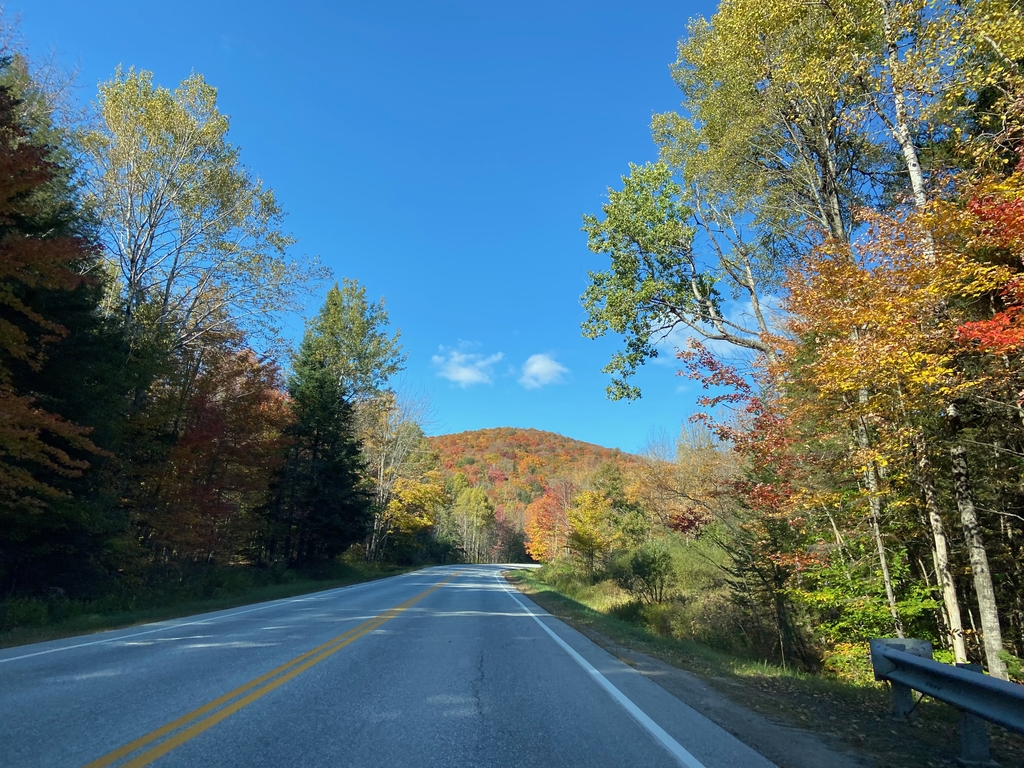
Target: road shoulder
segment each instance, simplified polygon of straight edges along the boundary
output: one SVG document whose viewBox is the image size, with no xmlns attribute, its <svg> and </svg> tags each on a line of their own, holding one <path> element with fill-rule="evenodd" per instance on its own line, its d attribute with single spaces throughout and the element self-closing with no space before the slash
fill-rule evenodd
<svg viewBox="0 0 1024 768">
<path fill-rule="evenodd" d="M 824 743 L 818 736 L 808 731 L 773 721 L 736 703 L 717 691 L 691 672 L 674 667 L 663 661 L 626 647 L 589 628 L 577 626 L 577 630 L 683 702 L 721 727 L 782 768 L 865 768 L 870 765 L 849 752 L 841 752 Z"/>
<path fill-rule="evenodd" d="M 870 764 L 856 755 L 828 744 L 815 733 L 774 720 L 751 710 L 734 701 L 694 674 L 619 643 L 589 626 L 559 612 L 555 616 L 685 704 L 782 768 L 867 768 Z M 522 590 L 520 582 L 508 581 L 536 604 L 538 595 Z M 541 605 L 546 612 L 549 606 Z M 720 680 L 725 685 L 730 681 Z"/>
</svg>

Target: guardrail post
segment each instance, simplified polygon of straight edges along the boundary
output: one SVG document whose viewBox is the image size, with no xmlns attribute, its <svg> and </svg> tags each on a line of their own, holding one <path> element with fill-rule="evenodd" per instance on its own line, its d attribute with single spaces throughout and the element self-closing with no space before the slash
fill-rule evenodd
<svg viewBox="0 0 1024 768">
<path fill-rule="evenodd" d="M 890 681 L 893 709 L 893 718 L 902 721 L 908 719 L 915 706 L 911 688 L 900 683 Z"/>
<path fill-rule="evenodd" d="M 888 638 L 870 640 L 871 661 L 876 680 L 889 682 L 892 688 L 894 716 L 904 719 L 914 706 L 910 691 L 916 691 L 957 708 L 961 715 L 960 735 L 961 755 L 957 761 L 960 765 L 978 768 L 999 768 L 990 755 L 988 723 L 992 723 L 1024 735 L 1024 686 L 985 675 L 979 665 L 959 664 L 955 667 L 931 660 L 931 644 L 921 640 Z"/>
<path fill-rule="evenodd" d="M 961 710 L 960 725 L 960 734 L 961 754 L 957 761 L 959 765 L 975 768 L 999 768 L 999 764 L 991 759 L 988 727 L 984 720 Z"/>
<path fill-rule="evenodd" d="M 880 654 L 885 648 L 892 648 L 925 658 L 931 659 L 933 653 L 932 644 L 927 641 L 909 638 L 891 639 L 871 639 L 872 664 L 875 671 L 875 680 L 885 680 L 884 673 L 895 668 Z M 913 698 L 912 689 L 905 685 L 892 680 L 888 680 L 891 688 L 894 719 L 902 721 L 907 720 L 916 705 Z"/>
<path fill-rule="evenodd" d="M 975 768 L 999 768 L 999 764 L 991 759 L 988 725 L 985 720 L 967 712 L 960 710 L 960 734 L 961 754 L 957 761 L 960 765 Z M 956 667 L 970 671 L 983 674 L 982 666 L 975 664 L 957 663 Z"/>
</svg>

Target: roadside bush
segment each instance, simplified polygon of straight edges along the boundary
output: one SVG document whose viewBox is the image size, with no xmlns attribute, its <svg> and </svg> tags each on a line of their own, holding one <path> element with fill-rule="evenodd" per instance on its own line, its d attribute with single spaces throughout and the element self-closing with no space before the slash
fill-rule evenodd
<svg viewBox="0 0 1024 768">
<path fill-rule="evenodd" d="M 643 604 L 640 612 L 642 624 L 650 631 L 658 636 L 667 637 L 673 637 L 672 621 L 676 608 L 676 604 L 667 602 L 651 603 Z"/>
<path fill-rule="evenodd" d="M 654 634 L 667 637 L 672 635 L 671 626 L 671 616 L 674 606 L 670 603 L 646 603 L 640 600 L 633 599 L 626 602 L 618 604 L 609 609 L 607 613 L 623 621 L 640 626 Z"/>
<path fill-rule="evenodd" d="M 613 566 L 612 573 L 613 579 L 618 586 L 637 600 L 648 603 L 661 603 L 665 601 L 667 591 L 675 581 L 672 556 L 666 548 L 656 543 L 648 543 L 631 553 L 619 558 Z"/>
<path fill-rule="evenodd" d="M 625 622 L 637 624 L 643 624 L 643 617 L 642 615 L 643 603 L 637 600 L 632 600 L 615 606 L 610 609 L 609 614 Z"/>
<path fill-rule="evenodd" d="M 40 627 L 45 626 L 49 620 L 49 607 L 44 600 L 33 598 L 9 598 L 0 603 L 0 630 L 7 630 L 18 626 Z"/>
<path fill-rule="evenodd" d="M 575 596 L 578 589 L 584 585 L 585 577 L 576 570 L 572 562 L 566 559 L 559 559 L 544 565 L 538 574 L 542 580 L 564 594 Z"/>
<path fill-rule="evenodd" d="M 871 684 L 874 680 L 874 675 L 871 663 L 869 645 L 865 642 L 850 643 L 844 642 L 838 642 L 826 650 L 822 656 L 822 667 L 825 672 L 832 677 L 842 681 L 858 684 Z"/>
<path fill-rule="evenodd" d="M 686 539 L 666 536 L 633 550 L 621 551 L 612 558 L 603 576 L 592 584 L 578 564 L 567 558 L 545 564 L 537 573 L 537 578 L 567 597 L 593 609 L 644 628 L 654 634 L 682 641 L 693 641 L 728 653 L 764 659 L 773 657 L 775 636 L 751 607 L 749 598 L 737 593 L 728 576 L 729 555 L 711 538 Z M 834 658 L 836 676 L 857 676 L 854 657 L 848 658 Z"/>
<path fill-rule="evenodd" d="M 696 641 L 723 649 L 736 650 L 749 646 L 744 641 L 742 622 L 743 616 L 724 590 L 718 590 L 679 599 L 673 605 L 673 609 L 670 619 L 672 636 L 678 639 Z"/>
</svg>

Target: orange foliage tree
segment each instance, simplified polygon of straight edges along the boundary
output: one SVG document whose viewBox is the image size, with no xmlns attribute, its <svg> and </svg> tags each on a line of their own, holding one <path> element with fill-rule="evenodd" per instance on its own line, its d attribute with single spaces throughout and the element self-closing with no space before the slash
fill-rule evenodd
<svg viewBox="0 0 1024 768">
<path fill-rule="evenodd" d="M 527 535 L 526 548 L 531 557 L 542 562 L 548 562 L 565 553 L 568 545 L 569 525 L 564 497 L 553 490 L 546 490 L 543 494 L 532 501 L 525 509 L 525 531 Z"/>
</svg>

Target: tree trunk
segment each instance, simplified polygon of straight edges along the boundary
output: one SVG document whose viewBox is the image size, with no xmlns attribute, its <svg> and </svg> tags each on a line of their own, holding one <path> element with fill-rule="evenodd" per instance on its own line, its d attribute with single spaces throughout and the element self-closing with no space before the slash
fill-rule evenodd
<svg viewBox="0 0 1024 768">
<path fill-rule="evenodd" d="M 918 150 L 913 140 L 913 134 L 909 125 L 909 118 L 900 70 L 902 65 L 899 59 L 899 44 L 893 29 L 889 6 L 891 0 L 879 0 L 885 40 L 885 55 L 889 72 L 894 113 L 891 128 L 894 137 L 902 152 L 909 177 L 916 208 L 920 211 L 927 206 L 927 195 Z"/>
<path fill-rule="evenodd" d="M 868 466 L 865 472 L 870 496 L 869 501 L 871 512 L 872 529 L 879 557 L 885 591 L 889 608 L 894 624 L 895 635 L 900 638 L 905 637 L 902 622 L 898 611 L 880 528 L 881 506 L 881 500 L 879 496 L 879 484 L 873 461 Z"/>
<path fill-rule="evenodd" d="M 833 516 L 828 511 L 827 507 L 821 505 L 831 525 L 835 538 L 837 547 L 843 567 L 845 576 L 848 582 L 852 582 L 852 577 L 847 562 L 847 555 L 844 541 Z"/>
<path fill-rule="evenodd" d="M 956 663 L 965 663 L 967 659 L 960 610 L 953 576 L 949 566 L 948 547 L 942 519 L 938 507 L 937 497 L 923 433 L 919 431 L 915 436 L 915 448 L 918 460 L 918 481 L 924 498 L 933 539 L 933 556 L 935 564 L 936 575 L 942 594 L 946 620 Z"/>
<path fill-rule="evenodd" d="M 880 485 L 878 475 L 874 461 L 868 461 L 865 471 L 865 480 L 869 496 L 869 502 L 872 530 L 878 553 L 889 610 L 893 620 L 896 636 L 900 638 L 905 637 L 902 621 L 899 615 L 881 532 L 881 516 L 882 506 Z M 865 420 L 861 415 L 857 421 L 857 439 L 859 447 L 863 450 L 870 448 L 870 438 Z M 862 389 L 859 393 L 860 403 L 866 403 L 868 396 L 867 391 Z"/>
<path fill-rule="evenodd" d="M 885 43 L 885 55 L 890 76 L 891 94 L 894 110 L 892 121 L 888 121 L 890 130 L 903 155 L 909 178 L 915 207 L 919 213 L 924 213 L 928 204 L 928 197 L 918 149 L 914 141 L 914 136 L 909 123 L 909 119 L 899 56 L 899 43 L 892 27 L 892 19 L 890 13 L 890 0 L 878 0 L 882 15 Z M 923 233 L 924 259 L 926 264 L 934 264 L 936 259 L 934 238 L 931 231 L 925 229 Z"/>
<path fill-rule="evenodd" d="M 380 559 L 383 552 L 383 544 L 386 536 L 385 529 L 384 511 L 378 508 L 374 513 L 373 523 L 365 558 L 369 562 L 374 562 Z"/>
<path fill-rule="evenodd" d="M 971 562 L 972 577 L 978 602 L 983 644 L 988 671 L 992 676 L 1007 680 L 1008 676 L 1005 663 L 1000 657 L 1003 647 L 998 611 L 991 573 L 974 503 L 965 448 L 955 441 L 950 450 L 955 494 Z M 955 424 L 957 416 L 955 406 L 951 406 L 949 412 Z"/>
</svg>

